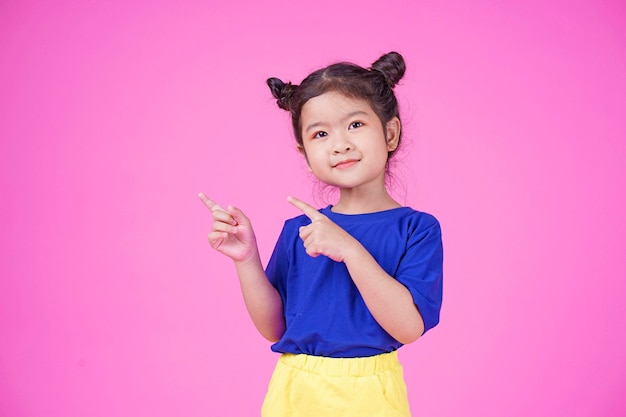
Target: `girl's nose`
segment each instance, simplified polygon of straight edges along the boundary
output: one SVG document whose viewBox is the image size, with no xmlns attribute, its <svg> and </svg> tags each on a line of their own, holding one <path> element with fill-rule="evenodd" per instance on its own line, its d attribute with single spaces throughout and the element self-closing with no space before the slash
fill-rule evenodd
<svg viewBox="0 0 626 417">
<path fill-rule="evenodd" d="M 339 154 L 347 152 L 351 150 L 352 148 L 350 145 L 346 145 L 342 147 L 336 147 L 333 152 L 336 154 Z"/>
<path fill-rule="evenodd" d="M 350 141 L 346 138 L 342 136 L 338 138 L 337 139 L 333 146 L 333 153 L 338 154 L 347 152 L 353 149 L 353 146 Z"/>
</svg>

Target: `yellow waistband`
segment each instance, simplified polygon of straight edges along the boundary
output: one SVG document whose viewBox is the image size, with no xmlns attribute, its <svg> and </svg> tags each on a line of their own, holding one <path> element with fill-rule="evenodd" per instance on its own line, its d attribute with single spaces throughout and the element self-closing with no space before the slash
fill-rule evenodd
<svg viewBox="0 0 626 417">
<path fill-rule="evenodd" d="M 296 368 L 307 372 L 332 376 L 367 376 L 376 374 L 395 369 L 401 366 L 398 360 L 397 351 L 381 354 L 369 357 L 347 358 L 333 358 L 300 354 L 293 354 L 285 353 L 280 356 L 279 363 L 288 367 Z"/>
</svg>

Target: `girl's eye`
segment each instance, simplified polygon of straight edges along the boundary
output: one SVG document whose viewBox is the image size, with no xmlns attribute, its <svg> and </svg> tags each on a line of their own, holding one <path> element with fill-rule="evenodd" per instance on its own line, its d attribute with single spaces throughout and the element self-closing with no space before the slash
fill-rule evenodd
<svg viewBox="0 0 626 417">
<path fill-rule="evenodd" d="M 354 122 L 353 121 L 350 125 L 351 130 L 352 129 L 357 128 L 363 126 L 363 123 L 358 121 Z"/>
<path fill-rule="evenodd" d="M 327 136 L 327 133 L 323 131 L 319 131 L 321 132 L 317 132 L 313 137 L 314 138 L 319 138 Z"/>
</svg>

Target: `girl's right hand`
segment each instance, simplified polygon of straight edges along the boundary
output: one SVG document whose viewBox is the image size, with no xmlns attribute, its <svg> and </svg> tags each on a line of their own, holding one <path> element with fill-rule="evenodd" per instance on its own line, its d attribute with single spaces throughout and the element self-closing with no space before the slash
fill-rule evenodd
<svg viewBox="0 0 626 417">
<path fill-rule="evenodd" d="M 213 221 L 212 230 L 208 236 L 208 240 L 212 248 L 222 253 L 237 262 L 244 262 L 252 258 L 257 252 L 256 239 L 250 221 L 240 209 L 229 206 L 225 210 L 203 193 L 199 193 L 199 197 L 205 205 L 212 213 Z"/>
</svg>

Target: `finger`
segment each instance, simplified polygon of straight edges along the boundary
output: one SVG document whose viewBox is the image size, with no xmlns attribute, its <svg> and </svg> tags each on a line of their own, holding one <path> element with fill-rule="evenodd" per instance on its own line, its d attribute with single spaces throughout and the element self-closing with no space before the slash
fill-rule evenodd
<svg viewBox="0 0 626 417">
<path fill-rule="evenodd" d="M 308 227 L 311 225 L 307 226 L 301 226 L 299 229 L 299 237 L 304 241 L 307 239 L 312 232 L 313 231 L 312 228 Z"/>
<path fill-rule="evenodd" d="M 232 234 L 236 234 L 237 232 L 237 227 L 234 225 L 222 222 L 214 222 L 212 228 L 213 232 L 222 232 Z"/>
<path fill-rule="evenodd" d="M 221 232 L 213 232 L 209 233 L 208 238 L 209 243 L 212 248 L 216 249 L 222 244 L 224 240 L 228 235 L 227 233 Z"/>
<path fill-rule="evenodd" d="M 212 211 L 219 209 L 220 209 L 224 210 L 216 203 L 205 195 L 205 194 L 201 192 L 197 195 L 205 205 L 206 206 Z"/>
<path fill-rule="evenodd" d="M 249 225 L 250 221 L 247 216 L 243 213 L 243 211 L 238 208 L 232 206 L 228 206 L 227 211 L 229 215 L 233 218 L 236 223 L 236 224 L 243 225 Z"/>
<path fill-rule="evenodd" d="M 314 258 L 319 256 L 323 254 L 315 248 L 313 247 L 305 247 L 305 251 L 309 256 Z"/>
<path fill-rule="evenodd" d="M 318 220 L 325 217 L 325 216 L 318 211 L 310 205 L 294 197 L 290 196 L 287 199 L 289 203 L 290 203 L 301 211 L 312 221 Z"/>
<path fill-rule="evenodd" d="M 221 222 L 233 225 L 237 225 L 238 224 L 236 220 L 228 213 L 222 210 L 217 209 L 212 212 L 213 216 L 213 220 L 216 222 Z"/>
</svg>

